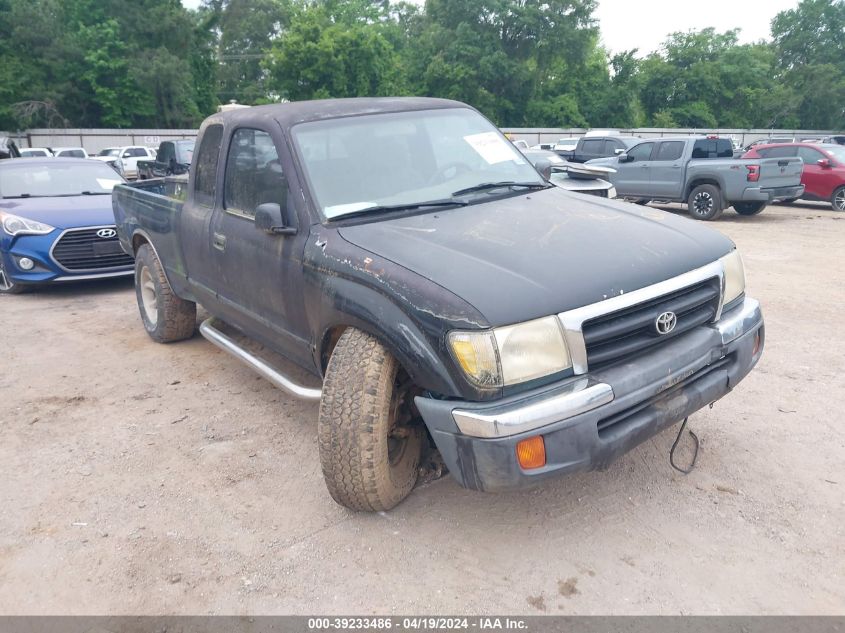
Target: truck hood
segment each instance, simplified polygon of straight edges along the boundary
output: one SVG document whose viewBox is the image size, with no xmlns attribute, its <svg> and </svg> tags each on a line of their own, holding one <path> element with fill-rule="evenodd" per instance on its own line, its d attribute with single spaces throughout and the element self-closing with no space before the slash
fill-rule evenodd
<svg viewBox="0 0 845 633">
<path fill-rule="evenodd" d="M 110 195 L 96 195 L 90 196 L 44 197 L 0 199 L 0 210 L 25 218 L 45 223 L 57 228 L 71 228 L 88 226 L 111 225 L 115 223 Z"/>
<path fill-rule="evenodd" d="M 659 282 L 715 261 L 733 248 L 733 243 L 718 232 L 664 211 L 552 189 L 433 213 L 342 227 L 338 231 L 346 241 L 398 264 L 442 286 L 474 306 L 494 327 L 574 309 Z"/>
</svg>

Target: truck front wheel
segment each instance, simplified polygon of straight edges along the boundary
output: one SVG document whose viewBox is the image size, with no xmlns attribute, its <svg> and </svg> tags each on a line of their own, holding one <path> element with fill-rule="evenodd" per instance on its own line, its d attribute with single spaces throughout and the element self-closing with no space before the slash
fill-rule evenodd
<svg viewBox="0 0 845 633">
<path fill-rule="evenodd" d="M 164 273 L 161 263 L 149 244 L 142 244 L 135 255 L 135 283 L 136 297 L 144 327 L 151 338 L 160 343 L 167 343 L 189 338 L 194 334 L 196 323 L 196 303 L 179 298 L 173 291 Z"/>
<path fill-rule="evenodd" d="M 422 443 L 422 427 L 413 414 L 413 399 L 408 378 L 391 353 L 375 338 L 355 328 L 348 328 L 341 336 L 330 357 L 323 385 L 318 424 L 319 451 L 322 469 L 329 493 L 336 502 L 353 510 L 380 511 L 394 507 L 410 493 L 416 482 Z"/>
<path fill-rule="evenodd" d="M 709 221 L 717 219 L 721 214 L 723 210 L 723 205 L 721 193 L 718 187 L 708 184 L 696 186 L 690 193 L 687 201 L 689 214 L 696 219 Z"/>
<path fill-rule="evenodd" d="M 758 214 L 766 208 L 767 204 L 766 202 L 737 202 L 732 205 L 737 213 L 744 216 L 750 216 Z"/>
</svg>

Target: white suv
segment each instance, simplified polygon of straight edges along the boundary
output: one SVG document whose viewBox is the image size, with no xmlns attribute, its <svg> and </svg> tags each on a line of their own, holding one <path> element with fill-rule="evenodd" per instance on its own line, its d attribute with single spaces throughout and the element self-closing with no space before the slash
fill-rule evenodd
<svg viewBox="0 0 845 633">
<path fill-rule="evenodd" d="M 103 149 L 94 158 L 111 164 L 116 161 L 118 171 L 125 177 L 129 179 L 137 177 L 137 164 L 138 160 L 145 160 L 154 159 L 155 155 L 152 151 L 145 147 L 141 146 L 126 146 L 122 147 L 115 147 Z"/>
</svg>

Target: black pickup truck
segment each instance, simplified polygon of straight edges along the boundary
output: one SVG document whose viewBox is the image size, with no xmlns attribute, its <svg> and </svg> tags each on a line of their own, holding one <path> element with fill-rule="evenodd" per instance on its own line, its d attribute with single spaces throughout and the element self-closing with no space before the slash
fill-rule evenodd
<svg viewBox="0 0 845 633">
<path fill-rule="evenodd" d="M 415 486 L 422 449 L 434 444 L 457 482 L 469 488 L 494 492 L 532 484 L 554 475 L 604 467 L 631 448 L 731 391 L 759 360 L 765 338 L 760 304 L 746 295 L 742 261 L 730 239 L 688 220 L 630 204 L 570 193 L 550 185 L 485 117 L 462 103 L 425 97 L 312 101 L 257 107 L 212 115 L 201 127 L 184 202 L 168 196 L 162 180 L 115 186 L 113 205 L 120 242 L 136 261 L 136 294 L 144 328 L 156 342 L 178 341 L 194 335 L 198 302 L 213 316 L 200 325 L 200 333 L 294 396 L 320 401 L 317 429 L 320 461 L 329 491 L 336 501 L 353 509 L 379 511 L 397 505 Z M 293 378 L 295 365 L 313 376 L 313 387 Z"/>
<path fill-rule="evenodd" d="M 141 160 L 137 161 L 138 179 L 143 180 L 183 174 L 187 173 L 192 160 L 195 143 L 194 139 L 182 139 L 184 140 L 166 141 L 161 142 L 158 149 L 154 160 Z"/>
</svg>

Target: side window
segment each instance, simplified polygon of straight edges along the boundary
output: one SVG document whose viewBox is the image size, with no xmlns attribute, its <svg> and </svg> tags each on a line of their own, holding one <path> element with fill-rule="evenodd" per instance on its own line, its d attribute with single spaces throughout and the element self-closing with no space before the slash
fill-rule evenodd
<svg viewBox="0 0 845 633">
<path fill-rule="evenodd" d="M 134 157 L 147 157 L 147 153 L 145 149 L 138 147 L 139 148 L 134 148 L 131 150 L 133 158 Z"/>
<path fill-rule="evenodd" d="M 224 191 L 224 205 L 226 209 L 251 218 L 254 217 L 256 207 L 262 203 L 273 202 L 280 204 L 284 201 L 284 179 L 279 158 L 271 136 L 267 133 L 256 129 L 240 128 L 233 134 L 229 148 L 226 165 Z"/>
<path fill-rule="evenodd" d="M 602 140 L 593 139 L 591 140 L 587 140 L 583 142 L 582 148 L 581 152 L 585 154 L 597 154 L 601 153 L 602 148 L 604 141 Z"/>
<path fill-rule="evenodd" d="M 803 161 L 805 165 L 811 164 L 815 165 L 817 161 L 826 157 L 816 150 L 808 147 L 799 146 L 797 150 L 797 154 Z"/>
<path fill-rule="evenodd" d="M 659 146 L 654 160 L 659 161 L 672 161 L 680 159 L 685 145 L 684 141 L 663 141 Z"/>
<path fill-rule="evenodd" d="M 197 203 L 207 206 L 213 206 L 215 200 L 217 169 L 223 131 L 222 125 L 210 125 L 204 132 L 196 163 L 194 199 Z"/>
<path fill-rule="evenodd" d="M 634 159 L 632 161 L 645 161 L 649 159 L 651 155 L 654 144 L 655 143 L 650 142 L 637 145 L 628 151 L 628 156 Z"/>
<path fill-rule="evenodd" d="M 605 143 L 603 153 L 608 156 L 613 156 L 617 154 L 617 150 L 621 150 L 624 151 L 625 147 L 620 141 L 612 140 L 606 140 Z"/>
</svg>

